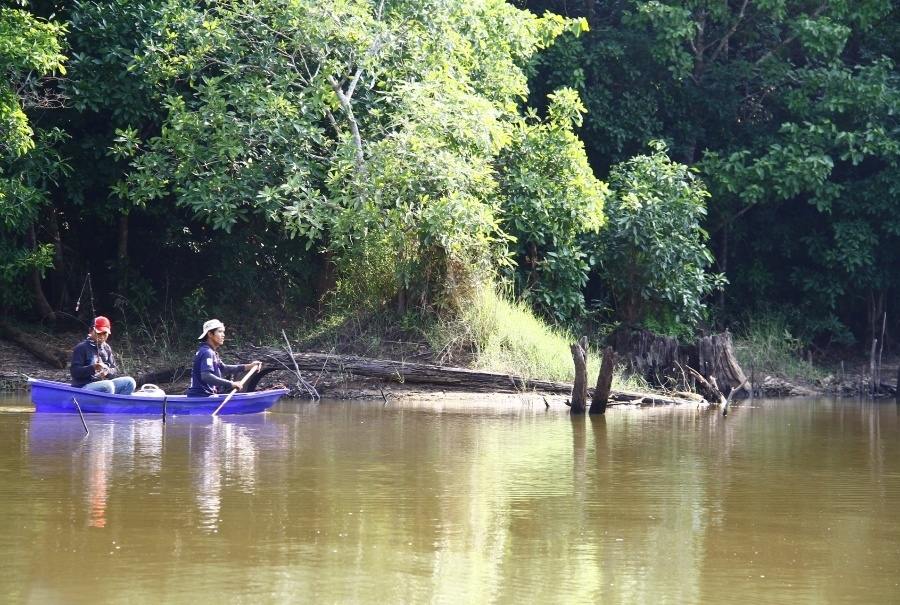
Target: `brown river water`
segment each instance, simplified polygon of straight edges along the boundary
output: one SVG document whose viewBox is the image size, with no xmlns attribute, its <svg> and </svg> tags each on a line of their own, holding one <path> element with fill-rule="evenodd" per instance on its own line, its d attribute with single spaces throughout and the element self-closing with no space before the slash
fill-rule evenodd
<svg viewBox="0 0 900 605">
<path fill-rule="evenodd" d="M 35 414 L 26 396 L 0 398 L 0 603 L 567 603 L 900 603 L 900 408 L 894 403 L 812 400 L 738 402 L 726 419 L 717 411 L 688 408 L 610 409 L 605 417 L 571 419 L 566 408 L 545 410 L 543 404 L 328 402 L 282 402 L 267 414 L 242 417 L 171 418 L 87 416 L 88 436 L 77 415 Z"/>
</svg>

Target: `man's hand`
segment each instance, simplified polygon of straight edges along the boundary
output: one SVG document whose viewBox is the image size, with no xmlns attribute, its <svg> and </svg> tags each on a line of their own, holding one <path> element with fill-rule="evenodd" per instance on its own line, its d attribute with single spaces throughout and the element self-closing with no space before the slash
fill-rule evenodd
<svg viewBox="0 0 900 605">
<path fill-rule="evenodd" d="M 244 365 L 244 371 L 248 371 L 255 366 L 256 366 L 257 371 L 261 370 L 262 362 L 258 360 L 254 360 Z"/>
<path fill-rule="evenodd" d="M 232 381 L 232 386 L 234 390 L 240 391 L 242 388 L 242 383 L 238 381 Z"/>
</svg>

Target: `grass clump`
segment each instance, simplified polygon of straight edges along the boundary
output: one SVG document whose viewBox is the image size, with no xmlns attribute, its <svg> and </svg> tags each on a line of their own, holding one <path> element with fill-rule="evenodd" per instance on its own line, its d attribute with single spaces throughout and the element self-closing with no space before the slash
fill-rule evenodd
<svg viewBox="0 0 900 605">
<path fill-rule="evenodd" d="M 749 318 L 735 334 L 734 349 L 740 365 L 748 374 L 752 370 L 758 374 L 772 374 L 788 379 L 802 379 L 812 381 L 823 377 L 824 373 L 802 357 L 802 352 L 807 344 L 792 334 L 791 327 L 786 317 L 776 313 L 769 312 Z"/>
<path fill-rule="evenodd" d="M 476 292 L 470 304 L 463 307 L 453 319 L 438 322 L 427 337 L 441 363 L 469 365 L 473 368 L 508 373 L 531 379 L 571 381 L 575 374 L 569 346 L 575 339 L 566 332 L 549 327 L 531 311 L 524 302 L 511 302 L 486 286 Z"/>
<path fill-rule="evenodd" d="M 466 365 L 478 369 L 507 373 L 527 378 L 569 382 L 574 380 L 574 367 L 570 346 L 577 338 L 567 331 L 549 326 L 523 302 L 513 302 L 490 288 L 485 287 L 476 292 L 471 303 L 462 309 L 453 320 L 438 322 L 428 334 L 429 343 L 437 353 L 438 361 L 449 364 Z M 614 374 L 614 388 L 621 390 L 647 390 L 646 383 L 638 379 L 624 376 L 620 367 Z M 588 352 L 588 377 L 591 387 L 599 371 L 600 355 L 594 347 Z"/>
</svg>

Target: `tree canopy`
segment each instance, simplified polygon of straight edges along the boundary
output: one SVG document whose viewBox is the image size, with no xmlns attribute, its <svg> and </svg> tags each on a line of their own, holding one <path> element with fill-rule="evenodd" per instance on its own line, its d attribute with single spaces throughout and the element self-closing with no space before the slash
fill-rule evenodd
<svg viewBox="0 0 900 605">
<path fill-rule="evenodd" d="M 520 3 L 534 10 L 554 10 L 569 17 L 582 16 L 590 22 L 591 32 L 579 38 L 565 37 L 538 58 L 532 89 L 535 99 L 560 85 L 577 88 L 589 112 L 581 131 L 593 169 L 601 176 L 653 139 L 665 140 L 675 157 L 698 170 L 710 192 L 707 226 L 713 238 L 718 267 L 730 279 L 718 309 L 731 317 L 766 303 L 795 310 L 795 318 L 813 333 L 842 337 L 871 331 L 871 321 L 898 300 L 897 180 L 898 102 L 898 9 L 888 0 L 857 2 L 710 2 L 706 0 L 663 0 L 604 3 L 588 0 L 584 2 L 530 1 Z"/>
<path fill-rule="evenodd" d="M 888 1 L 832 2 L 645 0 L 562 2 L 558 0 L 268 0 L 193 2 L 186 0 L 49 0 L 0 6 L 0 152 L 0 307 L 42 318 L 72 311 L 89 283 L 110 303 L 144 314 L 160 304 L 177 314 L 215 311 L 222 276 L 244 291 L 265 292 L 269 303 L 283 310 L 324 303 L 346 310 L 394 308 L 443 313 L 460 308 L 478 283 L 499 281 L 556 323 L 629 321 L 679 332 L 703 322 L 724 324 L 767 305 L 782 308 L 812 335 L 849 340 L 863 336 L 898 298 L 898 220 L 898 10 Z"/>
</svg>

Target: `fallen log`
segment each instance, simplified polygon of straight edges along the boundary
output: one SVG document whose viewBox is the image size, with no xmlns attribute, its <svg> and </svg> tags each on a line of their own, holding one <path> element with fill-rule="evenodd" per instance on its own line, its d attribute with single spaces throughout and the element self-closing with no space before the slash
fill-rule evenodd
<svg viewBox="0 0 900 605">
<path fill-rule="evenodd" d="M 37 338 L 28 335 L 9 325 L 4 322 L 0 322 L 0 336 L 18 345 L 39 359 L 48 363 L 54 367 L 60 369 L 65 369 L 69 363 L 70 353 L 51 345 L 42 343 Z"/>
<path fill-rule="evenodd" d="M 138 388 L 146 384 L 166 384 L 175 382 L 189 375 L 190 370 L 185 366 L 178 366 L 143 374 L 136 377 L 136 382 Z"/>
<path fill-rule="evenodd" d="M 706 400 L 715 402 L 723 406 L 727 401 L 726 397 L 719 389 L 715 376 L 711 376 L 707 379 L 693 368 L 689 366 L 687 368 L 691 374 L 695 377 Z"/>
<path fill-rule="evenodd" d="M 325 353 L 295 353 L 291 356 L 283 350 L 270 347 L 250 347 L 243 351 L 234 352 L 233 356 L 239 359 L 261 359 L 266 365 L 273 363 L 283 368 L 292 368 L 295 361 L 300 371 L 309 373 L 313 383 L 318 374 L 338 374 L 347 378 L 358 377 L 374 378 L 393 383 L 425 385 L 450 390 L 473 392 L 492 392 L 515 393 L 531 392 L 568 395 L 572 393 L 573 383 L 529 379 L 510 374 L 428 364 L 366 358 L 350 355 L 340 355 Z M 697 404 L 693 400 L 654 394 L 610 391 L 610 399 L 618 403 L 640 399 L 647 404 Z M 594 389 L 588 389 L 588 395 L 592 397 Z"/>
</svg>

